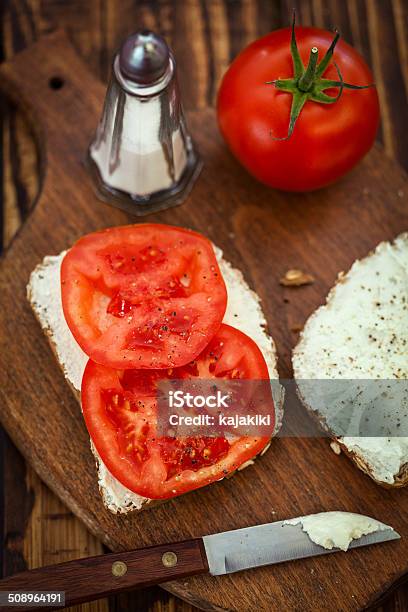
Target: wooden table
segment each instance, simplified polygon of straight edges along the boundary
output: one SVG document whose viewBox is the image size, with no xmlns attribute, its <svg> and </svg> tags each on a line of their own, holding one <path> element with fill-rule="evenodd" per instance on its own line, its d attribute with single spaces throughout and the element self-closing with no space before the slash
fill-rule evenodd
<svg viewBox="0 0 408 612">
<path fill-rule="evenodd" d="M 102 80 L 106 81 L 109 76 L 111 57 L 123 38 L 138 27 L 148 27 L 165 35 L 176 55 L 184 103 L 187 108 L 201 108 L 213 104 L 220 78 L 230 62 L 240 49 L 256 37 L 288 23 L 292 5 L 297 6 L 299 23 L 328 27 L 338 26 L 345 38 L 359 49 L 373 68 L 380 96 L 383 120 L 379 135 L 387 153 L 408 169 L 407 114 L 408 72 L 408 44 L 406 38 L 408 15 L 408 4 L 403 0 L 308 0 L 298 2 L 278 0 L 74 0 L 62 2 L 55 0 L 1 0 L 1 59 L 7 59 L 43 34 L 57 27 L 65 27 L 78 51 Z M 2 510 L 0 558 L 2 576 L 23 569 L 103 552 L 101 545 L 41 482 L 11 444 L 4 432 L 0 432 L 0 506 Z M 1 100 L 0 131 L 2 138 L 0 173 L 1 223 L 1 248 L 5 249 L 29 212 L 39 185 L 37 157 L 26 123 L 7 100 Z M 83 606 L 82 610 L 194 610 L 189 606 L 157 588 Z M 383 610 L 408 610 L 408 587 L 401 588 L 384 603 Z"/>
</svg>

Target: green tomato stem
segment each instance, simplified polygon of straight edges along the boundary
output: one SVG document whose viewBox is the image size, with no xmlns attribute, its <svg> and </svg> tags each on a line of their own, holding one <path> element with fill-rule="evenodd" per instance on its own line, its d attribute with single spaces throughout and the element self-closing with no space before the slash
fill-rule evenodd
<svg viewBox="0 0 408 612">
<path fill-rule="evenodd" d="M 295 27 L 295 12 L 294 10 L 291 32 L 290 48 L 293 65 L 293 77 L 284 79 L 280 78 L 265 83 L 273 85 L 279 90 L 293 95 L 287 136 L 283 137 L 274 137 L 275 140 L 288 140 L 292 134 L 300 114 L 305 104 L 309 101 L 322 104 L 335 104 L 341 97 L 344 89 L 357 90 L 374 87 L 374 84 L 362 85 L 355 85 L 344 82 L 340 69 L 333 59 L 333 54 L 340 37 L 339 32 L 335 31 L 334 37 L 322 60 L 318 64 L 318 50 L 316 46 L 311 49 L 308 64 L 305 70 L 297 45 Z M 332 60 L 338 75 L 338 80 L 322 78 Z M 338 87 L 338 93 L 335 97 L 327 95 L 324 90 Z"/>
<path fill-rule="evenodd" d="M 313 47 L 310 52 L 309 61 L 308 65 L 304 73 L 300 78 L 298 82 L 298 88 L 303 92 L 308 92 L 314 84 L 316 68 L 317 64 L 318 56 L 318 51 L 317 47 Z"/>
</svg>

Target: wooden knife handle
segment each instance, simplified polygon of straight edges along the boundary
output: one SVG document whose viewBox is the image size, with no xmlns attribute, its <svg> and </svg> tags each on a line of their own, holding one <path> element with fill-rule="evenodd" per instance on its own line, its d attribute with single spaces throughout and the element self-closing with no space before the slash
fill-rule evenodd
<svg viewBox="0 0 408 612">
<path fill-rule="evenodd" d="M 44 567 L 16 574 L 0 581 L 0 591 L 65 591 L 65 606 L 81 603 L 121 592 L 189 576 L 208 572 L 208 565 L 203 540 L 199 538 L 171 544 L 154 546 L 129 552 L 115 553 L 80 559 L 51 566 Z M 39 609 L 26 605 L 23 610 Z"/>
</svg>

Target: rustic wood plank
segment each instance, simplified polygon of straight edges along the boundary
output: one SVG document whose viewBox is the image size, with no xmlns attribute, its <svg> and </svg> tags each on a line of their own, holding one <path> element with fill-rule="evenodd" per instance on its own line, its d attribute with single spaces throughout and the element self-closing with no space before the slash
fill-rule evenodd
<svg viewBox="0 0 408 612">
<path fill-rule="evenodd" d="M 408 8 L 407 3 L 402 0 L 393 0 L 394 21 L 398 45 L 398 58 L 404 78 L 404 83 L 406 95 L 408 98 L 408 43 L 406 33 L 408 25 Z"/>
<path fill-rule="evenodd" d="M 99 540 L 92 536 L 85 527 L 43 483 L 32 469 L 28 467 L 25 481 L 27 488 L 33 496 L 34 503 L 24 536 L 23 544 L 24 555 L 28 568 L 31 569 L 84 557 L 102 554 L 103 548 Z M 108 600 L 101 600 L 80 606 L 71 606 L 70 612 L 108 612 Z"/>
<path fill-rule="evenodd" d="M 406 169 L 408 165 L 408 143 L 406 138 L 401 137 L 407 124 L 407 110 L 408 106 L 406 89 L 404 85 L 404 74 L 408 68 L 398 61 L 399 57 L 400 40 L 397 35 L 398 30 L 394 16 L 392 0 L 376 0 L 374 4 L 377 15 L 377 23 L 381 24 L 375 43 L 377 47 L 381 68 L 375 72 L 380 74 L 384 84 L 386 101 L 385 105 L 387 109 L 391 109 L 389 113 L 389 117 L 391 135 L 388 135 L 387 153 L 399 161 Z M 402 43 L 401 48 L 402 56 L 405 51 Z"/>
<path fill-rule="evenodd" d="M 29 568 L 24 552 L 24 541 L 27 524 L 29 520 L 34 501 L 33 492 L 28 489 L 25 482 L 26 465 L 23 459 L 4 431 L 0 430 L 1 477 L 2 483 L 2 504 L 1 511 L 2 523 L 1 527 L 2 543 L 2 562 L 1 573 L 4 577 Z"/>
</svg>

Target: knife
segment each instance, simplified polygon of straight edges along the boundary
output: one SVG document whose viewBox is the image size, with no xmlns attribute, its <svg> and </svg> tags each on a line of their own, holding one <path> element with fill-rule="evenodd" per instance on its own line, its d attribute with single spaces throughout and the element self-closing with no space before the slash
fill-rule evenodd
<svg viewBox="0 0 408 612">
<path fill-rule="evenodd" d="M 65 607 L 125 591 L 200 574 L 222 575 L 256 567 L 336 552 L 338 548 L 327 549 L 313 542 L 302 528 L 302 523 L 291 524 L 286 520 L 224 532 L 170 544 L 152 546 L 128 552 L 114 553 L 76 560 L 16 574 L 0 581 L 0 591 L 65 591 Z M 380 530 L 351 541 L 349 548 L 355 548 L 397 539 L 401 536 L 389 526 L 379 523 Z M 38 609 L 27 604 L 25 610 Z M 302 519 L 291 519 L 293 523 Z M 350 513 L 337 513 L 345 516 Z"/>
</svg>

